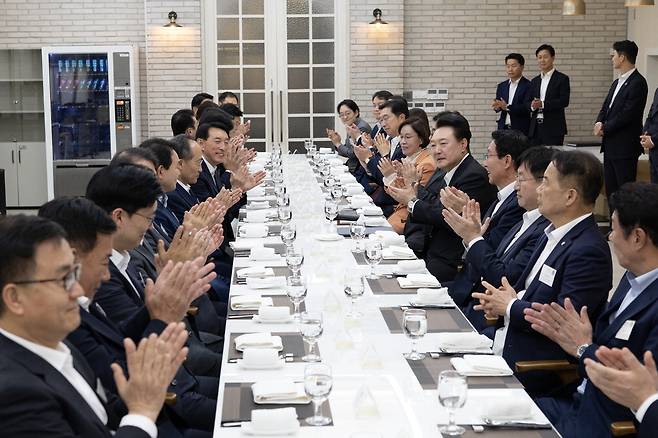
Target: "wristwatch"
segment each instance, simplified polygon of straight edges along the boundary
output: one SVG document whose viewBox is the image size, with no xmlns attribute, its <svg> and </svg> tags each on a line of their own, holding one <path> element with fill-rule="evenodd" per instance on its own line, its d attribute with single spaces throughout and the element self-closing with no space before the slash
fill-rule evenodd
<svg viewBox="0 0 658 438">
<path fill-rule="evenodd" d="M 415 204 L 417 200 L 417 198 L 415 197 L 408 201 L 407 206 L 409 212 L 411 212 L 413 211 L 413 207 Z"/>
<path fill-rule="evenodd" d="M 579 359 L 581 358 L 585 351 L 591 344 L 587 343 L 588 344 L 583 344 L 579 346 L 578 347 L 576 351 L 576 358 Z"/>
</svg>

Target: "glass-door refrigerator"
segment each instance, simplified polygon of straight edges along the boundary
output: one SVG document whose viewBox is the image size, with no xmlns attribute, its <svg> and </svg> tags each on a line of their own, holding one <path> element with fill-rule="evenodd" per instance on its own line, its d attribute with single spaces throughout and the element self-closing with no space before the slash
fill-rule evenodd
<svg viewBox="0 0 658 438">
<path fill-rule="evenodd" d="M 130 46 L 96 47 L 72 46 L 68 47 L 46 47 L 42 49 L 44 76 L 44 102 L 46 133 L 46 151 L 49 170 L 48 185 L 49 196 L 84 195 L 88 181 L 99 168 L 107 165 L 115 153 L 138 143 L 139 125 L 137 58 L 137 48 Z"/>
</svg>

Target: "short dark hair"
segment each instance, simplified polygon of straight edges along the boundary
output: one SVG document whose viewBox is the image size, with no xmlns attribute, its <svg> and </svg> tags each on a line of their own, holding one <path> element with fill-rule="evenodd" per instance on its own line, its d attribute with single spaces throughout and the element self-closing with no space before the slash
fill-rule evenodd
<svg viewBox="0 0 658 438">
<path fill-rule="evenodd" d="M 195 95 L 192 99 L 191 104 L 191 108 L 198 107 L 201 103 L 207 99 L 213 100 L 214 98 L 212 95 L 204 92 Z"/>
<path fill-rule="evenodd" d="M 196 117 L 200 124 L 201 122 L 201 118 L 204 114 L 206 112 L 210 110 L 211 109 L 219 109 L 219 105 L 216 103 L 212 101 L 203 101 L 197 108 Z"/>
<path fill-rule="evenodd" d="M 172 133 L 174 136 L 185 133 L 187 129 L 191 128 L 194 129 L 196 121 L 192 110 L 188 109 L 182 109 L 177 111 L 172 115 L 171 120 L 171 125 Z"/>
<path fill-rule="evenodd" d="M 356 113 L 360 113 L 360 111 L 359 107 L 356 103 L 356 102 L 350 99 L 345 99 L 338 103 L 336 107 L 337 112 L 340 113 L 340 107 L 342 106 L 346 106 L 351 110 Z"/>
<path fill-rule="evenodd" d="M 120 208 L 132 215 L 138 210 L 152 206 L 162 193 L 161 186 L 152 171 L 140 166 L 125 165 L 127 166 L 108 166 L 101 169 L 93 175 L 86 189 L 86 197 L 110 214 L 115 208 Z"/>
<path fill-rule="evenodd" d="M 378 109 L 382 110 L 385 108 L 389 108 L 392 113 L 396 116 L 400 116 L 403 113 L 405 117 L 409 117 L 409 110 L 408 105 L 405 100 L 393 98 L 380 105 Z"/>
<path fill-rule="evenodd" d="M 174 149 L 178 155 L 180 159 L 184 160 L 188 160 L 192 157 L 191 144 L 192 140 L 188 138 L 185 134 L 179 134 L 170 140 Z"/>
<path fill-rule="evenodd" d="M 409 110 L 409 118 L 411 119 L 413 118 L 418 119 L 424 122 L 425 123 L 428 134 L 432 131 L 431 130 L 429 123 L 429 119 L 427 113 L 421 108 L 415 107 L 410 109 Z M 429 139 L 428 142 L 429 144 Z"/>
<path fill-rule="evenodd" d="M 160 166 L 162 166 L 166 169 L 169 169 L 173 163 L 172 158 L 172 151 L 175 151 L 175 146 L 171 141 L 157 137 L 152 137 L 142 142 L 138 147 L 152 151 L 156 156 Z"/>
<path fill-rule="evenodd" d="M 613 43 L 613 48 L 617 53 L 626 57 L 631 64 L 635 64 L 639 50 L 638 46 L 635 42 L 628 40 L 616 41 L 618 42 Z"/>
<path fill-rule="evenodd" d="M 546 50 L 550 53 L 551 57 L 555 57 L 555 51 L 554 47 L 548 44 L 542 44 L 536 49 L 535 54 L 537 57 L 540 51 Z"/>
<path fill-rule="evenodd" d="M 7 216 L 0 218 L 0 291 L 9 283 L 25 280 L 33 273 L 36 266 L 35 256 L 38 246 L 46 242 L 55 241 L 60 242 L 66 238 L 66 233 L 61 226 L 47 219 L 38 216 L 18 215 Z M 4 302 L 0 297 L 0 316 L 5 312 Z"/>
<path fill-rule="evenodd" d="M 470 147 L 470 142 L 472 135 L 468 120 L 460 113 L 456 111 L 444 111 L 435 115 L 433 119 L 436 123 L 435 127 L 438 129 L 442 127 L 452 127 L 455 138 L 459 141 L 466 139 L 467 141 L 467 148 Z"/>
<path fill-rule="evenodd" d="M 403 127 L 408 126 L 417 134 L 420 139 L 421 143 L 421 147 L 424 148 L 429 144 L 430 138 L 429 125 L 426 119 L 425 121 L 418 118 L 409 118 L 402 122 L 399 127 L 398 130 L 400 133 Z"/>
<path fill-rule="evenodd" d="M 516 159 L 516 168 L 519 169 L 523 164 L 527 168 L 536 180 L 540 180 L 544 175 L 546 169 L 553 159 L 554 149 L 544 146 L 535 146 L 527 149 Z"/>
<path fill-rule="evenodd" d="M 594 205 L 603 185 L 603 174 L 602 165 L 598 158 L 590 153 L 576 150 L 574 151 L 559 151 L 554 154 L 552 162 L 562 177 L 572 178 L 575 182 L 576 188 L 583 198 L 587 205 Z"/>
<path fill-rule="evenodd" d="M 610 196 L 610 212 L 617 212 L 617 217 L 623 231 L 624 236 L 628 237 L 629 233 L 635 228 L 640 228 L 644 230 L 651 240 L 654 246 L 658 246 L 658 185 L 646 182 L 630 182 L 623 185 Z"/>
<path fill-rule="evenodd" d="M 527 137 L 522 132 L 515 130 L 497 130 L 492 133 L 492 138 L 496 146 L 496 150 L 497 156 L 501 159 L 507 155 L 510 155 L 514 163 L 516 169 L 516 161 L 521 154 L 529 147 L 529 142 Z"/>
<path fill-rule="evenodd" d="M 81 197 L 62 197 L 50 201 L 40 207 L 38 215 L 56 222 L 66 231 L 67 239 L 71 246 L 84 253 L 89 253 L 96 246 L 98 234 L 107 235 L 113 234 L 117 228 L 115 223 L 105 211 L 88 199 Z"/>
<path fill-rule="evenodd" d="M 384 100 L 389 100 L 393 95 L 390 91 L 384 90 L 374 92 L 371 98 L 371 101 L 375 99 L 376 98 Z"/>
<path fill-rule="evenodd" d="M 211 122 L 218 122 L 229 126 L 229 132 L 233 127 L 233 120 L 232 116 L 222 109 L 218 107 L 216 108 L 210 108 L 206 109 L 198 119 L 200 125 Z"/>
<path fill-rule="evenodd" d="M 239 103 L 239 99 L 237 95 L 234 93 L 230 91 L 227 91 L 220 93 L 218 97 L 218 102 L 221 104 L 225 99 L 230 97 L 235 98 L 238 103 Z"/>
<path fill-rule="evenodd" d="M 219 108 L 224 111 L 228 114 L 233 118 L 238 117 L 242 117 L 243 113 L 241 109 L 237 106 L 233 104 L 229 103 L 223 103 Z"/>
<path fill-rule="evenodd" d="M 231 129 L 231 125 L 217 121 L 211 121 L 213 122 L 204 123 L 199 126 L 196 132 L 196 137 L 206 140 L 208 139 L 210 129 L 213 128 L 219 129 L 225 131 L 228 135 Z"/>
<path fill-rule="evenodd" d="M 517 61 L 521 66 L 525 66 L 525 58 L 519 53 L 509 53 L 505 58 L 505 64 L 508 60 L 512 59 Z"/>
<path fill-rule="evenodd" d="M 138 165 L 137 161 L 142 160 L 151 162 L 156 169 L 160 164 L 155 154 L 150 150 L 137 147 L 130 147 L 115 154 L 109 165 L 113 166 L 116 165 Z"/>
</svg>

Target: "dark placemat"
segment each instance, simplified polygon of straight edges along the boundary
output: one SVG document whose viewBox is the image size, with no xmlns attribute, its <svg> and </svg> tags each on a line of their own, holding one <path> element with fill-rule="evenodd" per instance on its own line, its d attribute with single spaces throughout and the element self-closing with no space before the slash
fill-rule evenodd
<svg viewBox="0 0 658 438">
<path fill-rule="evenodd" d="M 269 206 L 269 208 L 276 208 L 277 206 L 277 201 L 275 200 L 269 200 L 265 201 L 268 202 Z M 247 210 L 254 210 L 252 209 L 248 209 L 246 205 L 240 209 Z M 251 202 L 255 202 L 260 203 L 264 201 L 249 201 L 247 205 L 251 203 Z"/>
<path fill-rule="evenodd" d="M 459 309 L 454 308 L 450 309 L 426 309 L 428 328 L 428 333 L 452 332 L 471 332 L 473 329 L 466 318 L 462 314 Z M 403 310 L 396 307 L 379 308 L 391 333 L 396 334 L 403 333 Z"/>
<path fill-rule="evenodd" d="M 223 394 L 222 422 L 250 421 L 251 417 L 251 411 L 255 409 L 277 409 L 287 407 L 291 407 L 295 408 L 301 426 L 308 426 L 304 419 L 313 415 L 314 411 L 312 403 L 302 405 L 298 404 L 287 405 L 283 404 L 258 404 L 254 403 L 251 388 L 252 382 L 246 383 L 225 383 Z M 332 418 L 332 414 L 329 401 L 325 401 L 321 407 L 321 411 L 322 415 Z M 333 425 L 333 422 L 328 425 Z"/>
<path fill-rule="evenodd" d="M 408 288 L 404 289 L 400 287 L 398 282 L 396 278 L 389 278 L 382 276 L 378 279 L 367 279 L 369 285 L 373 293 L 377 295 L 388 294 L 396 294 L 415 295 L 417 292 L 417 288 Z"/>
<path fill-rule="evenodd" d="M 275 252 L 275 254 L 281 255 L 285 255 L 286 251 L 286 247 L 285 244 L 281 243 L 282 244 L 274 243 L 266 243 L 262 245 L 265 247 L 274 248 Z M 248 257 L 250 254 L 250 250 L 245 250 L 247 251 L 234 251 L 235 257 Z M 280 229 L 279 227 L 279 231 L 280 233 Z"/>
<path fill-rule="evenodd" d="M 352 254 L 358 265 L 366 265 L 368 264 L 365 258 L 365 256 L 364 252 L 357 253 L 353 252 L 352 253 Z M 382 265 L 396 265 L 398 261 L 399 260 L 381 260 L 379 264 Z M 361 242 L 361 246 L 363 249 L 364 242 Z"/>
<path fill-rule="evenodd" d="M 377 231 L 392 231 L 392 228 L 387 226 L 366 226 L 366 235 L 374 234 Z M 339 234 L 350 238 L 350 232 L 349 225 L 341 225 L 336 228 L 338 233 Z"/>
<path fill-rule="evenodd" d="M 290 274 L 290 270 L 286 267 L 272 267 L 274 274 L 274 276 L 284 276 L 288 277 Z M 244 269 L 246 267 L 234 267 L 232 276 L 233 280 L 232 284 L 246 284 L 244 283 L 238 283 L 237 271 L 241 269 Z"/>
<path fill-rule="evenodd" d="M 281 354 L 293 354 L 293 362 L 302 362 L 301 357 L 308 354 L 308 345 L 303 340 L 301 333 L 297 332 L 271 332 L 272 335 L 280 336 L 282 339 L 283 349 Z M 235 338 L 246 333 L 231 333 L 230 338 L 230 343 L 228 360 L 242 358 L 242 353 L 235 348 Z M 318 346 L 316 343 L 315 350 L 316 354 L 320 355 Z"/>
<path fill-rule="evenodd" d="M 286 295 L 261 295 L 264 297 L 271 297 L 273 302 L 273 306 L 285 306 L 289 307 L 292 315 L 294 310 L 294 306 Z M 245 315 L 249 314 L 253 315 L 258 313 L 258 310 L 232 310 L 229 305 L 228 312 L 228 316 Z M 305 311 L 305 304 L 301 302 L 300 307 L 300 312 Z"/>
<path fill-rule="evenodd" d="M 459 357 L 462 355 L 442 355 L 436 360 L 428 356 L 422 360 L 407 360 L 408 364 L 423 388 L 427 390 L 437 388 L 438 376 L 441 371 L 448 370 L 454 370 L 449 360 L 454 357 Z M 502 388 L 523 388 L 522 384 L 513 376 L 499 376 L 495 377 L 468 377 L 468 388 L 473 389 Z"/>
</svg>

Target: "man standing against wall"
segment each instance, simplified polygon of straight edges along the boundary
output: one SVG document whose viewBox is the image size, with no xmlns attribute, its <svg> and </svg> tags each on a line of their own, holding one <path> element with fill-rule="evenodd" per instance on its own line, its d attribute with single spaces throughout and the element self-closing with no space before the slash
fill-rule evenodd
<svg viewBox="0 0 658 438">
<path fill-rule="evenodd" d="M 498 130 L 509 129 L 514 129 L 522 132 L 527 136 L 530 122 L 530 112 L 525 103 L 528 94 L 530 90 L 530 81 L 523 76 L 525 60 L 521 54 L 517 53 L 510 53 L 505 59 L 506 71 L 509 79 L 498 84 L 496 92 L 496 97 L 493 101 L 491 106 L 493 110 L 499 113 L 498 126 Z"/>
<path fill-rule="evenodd" d="M 635 181 L 637 172 L 637 160 L 642 151 L 640 136 L 642 132 L 642 119 L 647 97 L 648 89 L 646 79 L 635 69 L 635 63 L 638 52 L 638 47 L 633 41 L 625 40 L 614 43 L 611 58 L 614 69 L 620 70 L 620 76 L 612 84 L 595 123 L 593 130 L 594 135 L 602 137 L 602 144 L 601 151 L 604 155 L 604 169 L 605 187 L 608 198 L 622 185 L 627 182 Z"/>
</svg>

